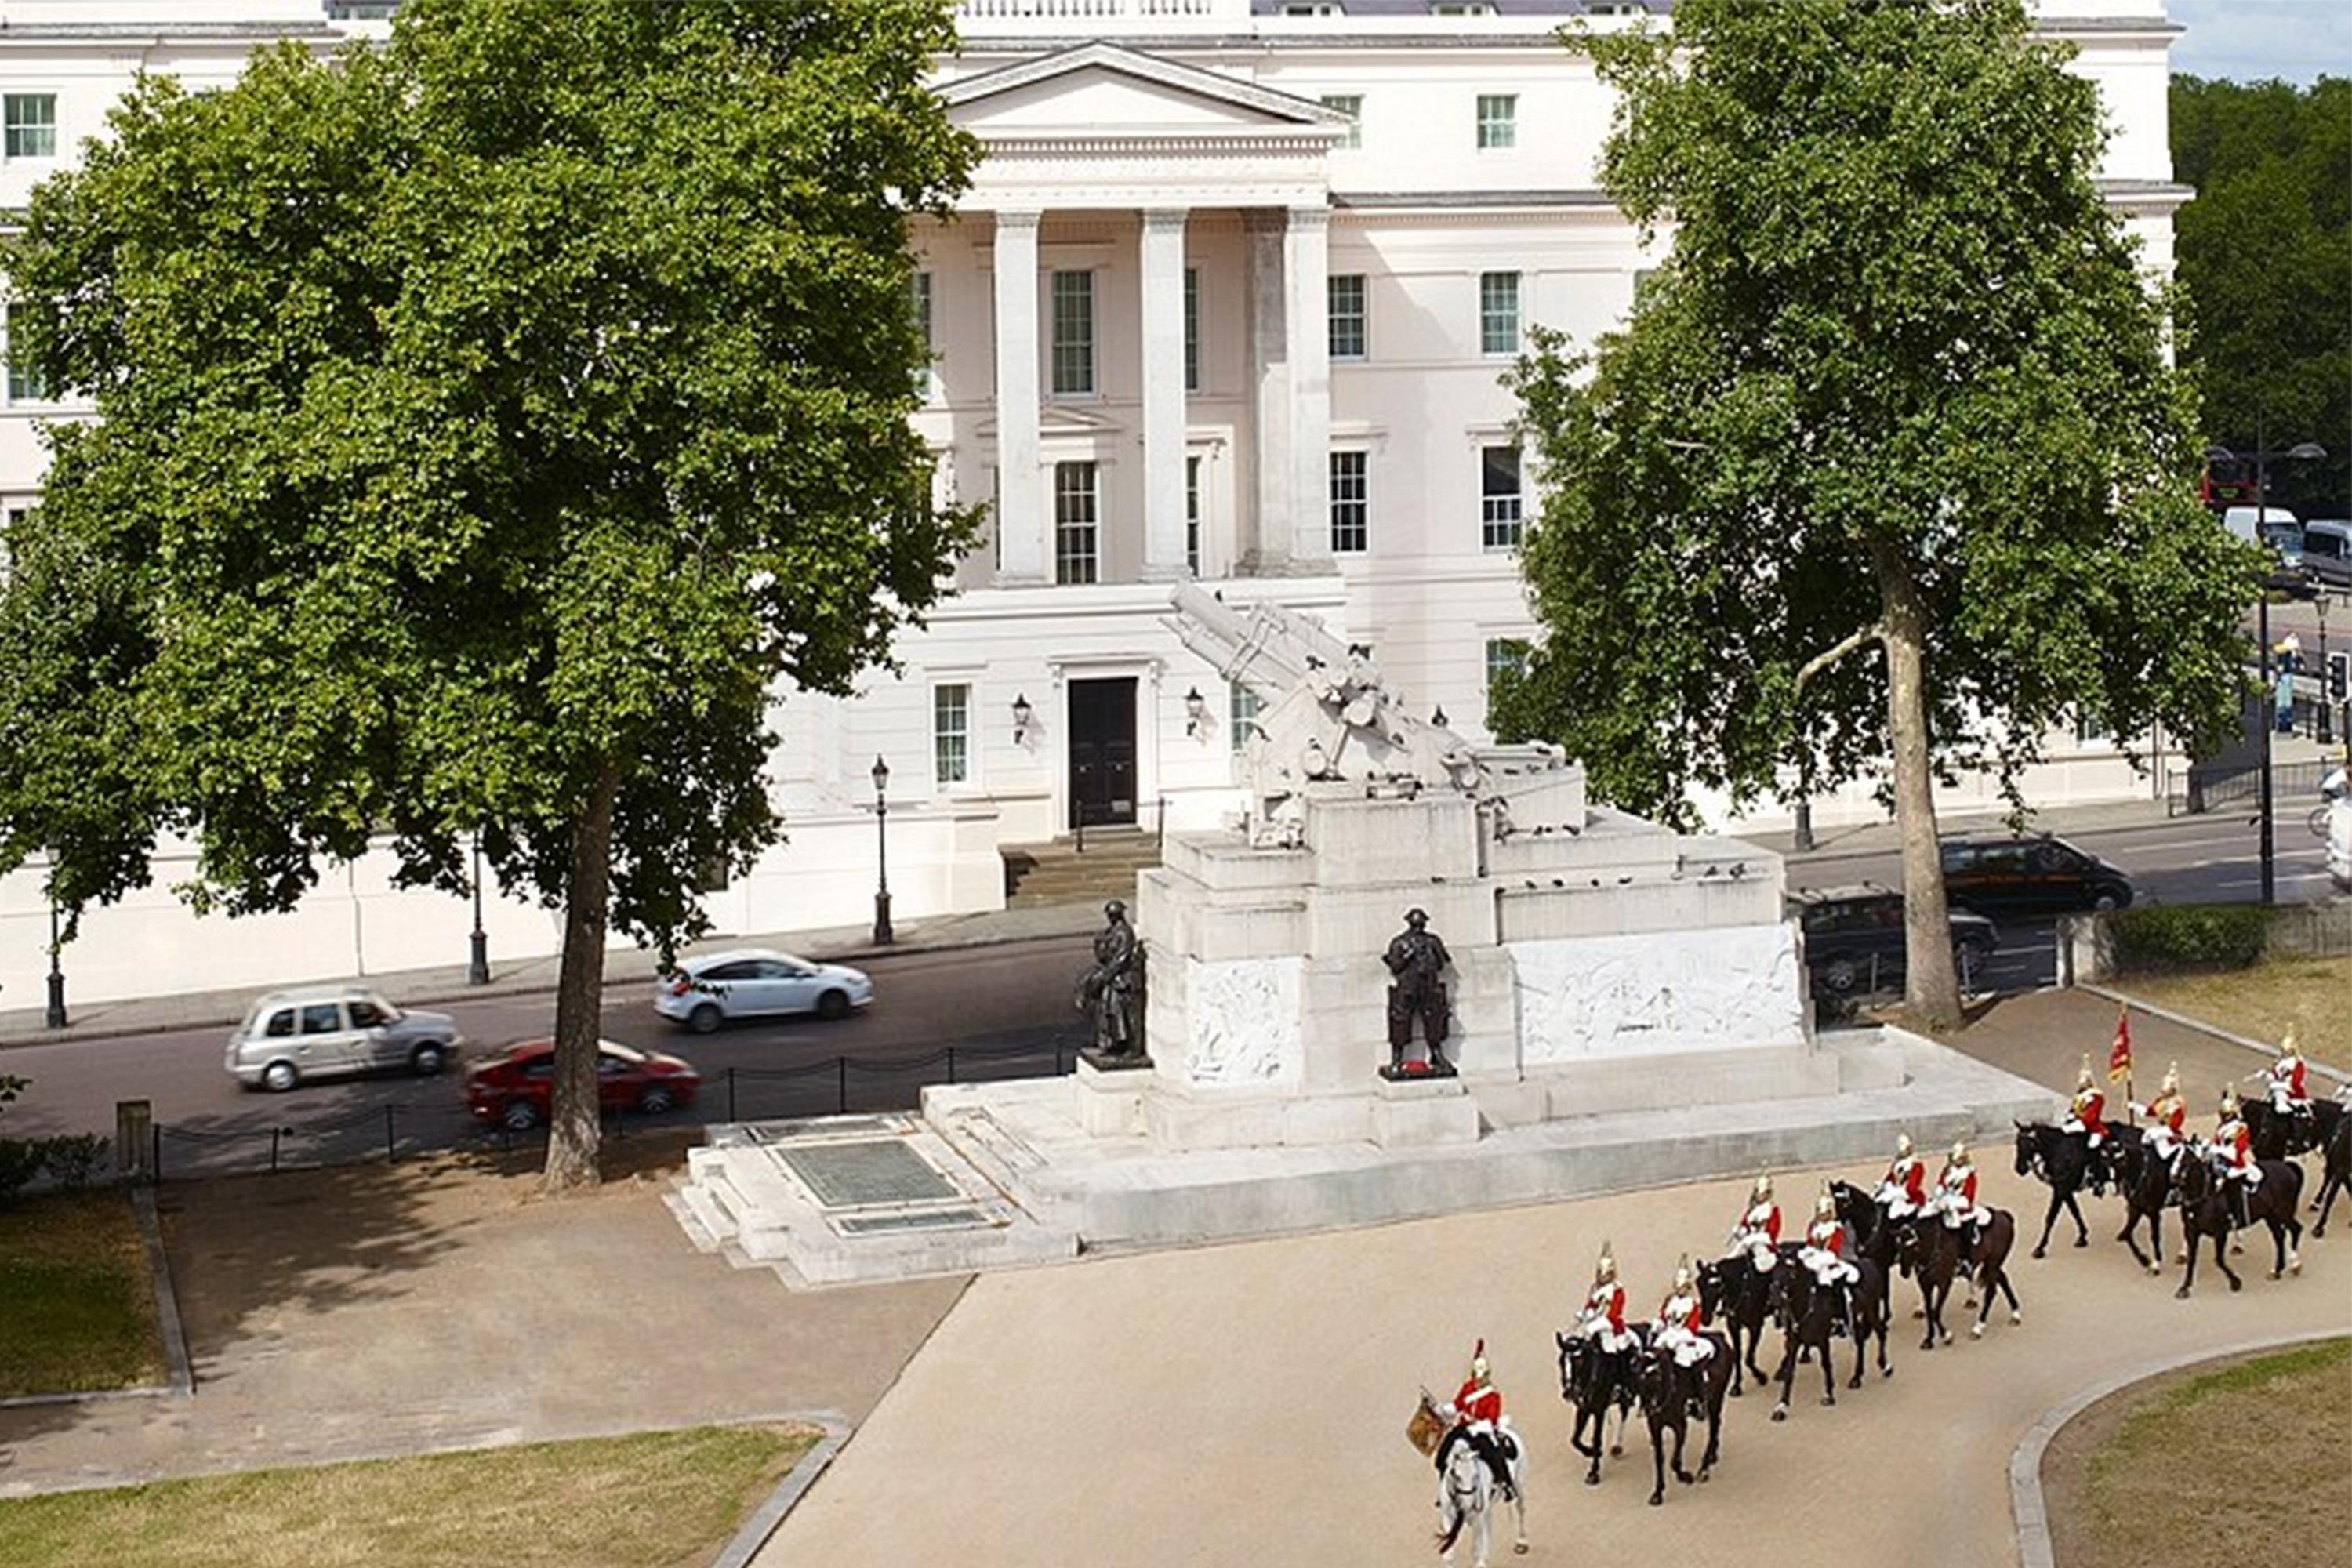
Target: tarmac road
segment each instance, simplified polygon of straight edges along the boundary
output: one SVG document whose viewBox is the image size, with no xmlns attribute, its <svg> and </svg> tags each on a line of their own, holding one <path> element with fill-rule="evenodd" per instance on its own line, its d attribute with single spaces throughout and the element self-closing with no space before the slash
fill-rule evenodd
<svg viewBox="0 0 2352 1568">
<path fill-rule="evenodd" d="M 687 1057 L 706 1078 L 701 1103 L 658 1118 L 625 1117 L 614 1124 L 621 1135 L 651 1121 L 698 1122 L 728 1118 L 724 1073 L 738 1068 L 738 1113 L 746 1118 L 835 1112 L 845 1082 L 851 1107 L 911 1104 L 915 1085 L 945 1078 L 944 1064 L 894 1073 L 889 1061 L 955 1046 L 959 1078 L 1047 1071 L 1056 1044 L 1079 1044 L 1071 981 L 1088 958 L 1086 938 L 1057 938 L 860 961 L 877 981 L 877 1002 L 862 1014 L 835 1023 L 808 1018 L 748 1023 L 699 1037 L 677 1029 L 654 1013 L 650 991 L 617 988 L 606 992 L 605 1037 Z M 465 1110 L 463 1066 L 434 1079 L 395 1076 L 315 1082 L 278 1096 L 242 1089 L 224 1068 L 225 1028 L 199 1028 L 16 1048 L 0 1057 L 0 1067 L 33 1086 L 8 1111 L 12 1135 L 112 1130 L 117 1099 L 144 1097 L 168 1132 L 163 1151 L 166 1174 L 267 1169 L 275 1127 L 282 1161 L 307 1164 L 382 1155 L 389 1131 L 403 1152 L 497 1136 L 477 1129 Z M 448 1005 L 474 1058 L 506 1042 L 551 1031 L 552 995 L 496 996 Z M 838 1076 L 831 1067 L 838 1056 L 871 1066 Z M 814 1068 L 793 1078 L 755 1075 Z"/>
</svg>

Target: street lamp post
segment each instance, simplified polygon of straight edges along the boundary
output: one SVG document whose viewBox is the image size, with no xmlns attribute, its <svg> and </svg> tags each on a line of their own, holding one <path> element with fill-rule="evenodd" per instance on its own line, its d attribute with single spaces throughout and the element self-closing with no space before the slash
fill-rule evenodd
<svg viewBox="0 0 2352 1568">
<path fill-rule="evenodd" d="M 484 923 L 482 885 L 482 868 L 479 835 L 478 830 L 473 837 L 471 847 L 471 889 L 473 925 L 470 936 L 468 984 L 486 985 L 490 980 L 487 934 Z"/>
<path fill-rule="evenodd" d="M 2319 679 L 2315 737 L 2321 745 L 2332 744 L 2334 739 L 2333 701 L 2328 684 L 2331 668 L 2328 653 L 2327 623 L 2329 595 L 2324 586 L 2315 598 L 2319 644 L 2317 670 Z"/>
<path fill-rule="evenodd" d="M 2258 593 L 2258 663 L 2262 697 L 2258 709 L 2262 718 L 2259 759 L 2259 844 L 2261 901 L 2266 905 L 2275 902 L 2275 850 L 2273 760 L 2274 721 L 2267 709 L 2273 687 L 2267 611 L 2270 574 L 2266 571 Z M 2276 452 L 2264 447 L 2262 422 L 2258 413 L 2256 450 L 2242 455 L 2219 446 L 2208 448 L 2208 458 L 2242 461 L 2251 458 L 2255 468 L 2254 503 L 2254 542 L 2261 546 L 2266 516 L 2266 468 L 2273 458 L 2303 460 L 2325 459 L 2326 451 L 2316 444 L 2306 441 Z"/>
<path fill-rule="evenodd" d="M 895 941 L 892 928 L 887 871 L 887 786 L 891 770 L 878 753 L 870 772 L 875 789 L 875 807 L 877 829 L 877 888 L 876 893 L 872 941 L 876 946 L 889 946 Z"/>
<path fill-rule="evenodd" d="M 68 1026 L 68 1018 L 66 1002 L 65 978 L 61 967 L 61 943 L 59 912 L 54 898 L 49 901 L 49 968 L 47 980 L 46 1027 L 63 1030 Z"/>
</svg>

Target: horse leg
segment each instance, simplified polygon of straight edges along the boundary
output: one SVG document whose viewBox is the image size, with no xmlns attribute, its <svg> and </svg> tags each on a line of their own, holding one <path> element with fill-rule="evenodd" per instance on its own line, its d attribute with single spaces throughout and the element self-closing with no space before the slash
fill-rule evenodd
<svg viewBox="0 0 2352 1568">
<path fill-rule="evenodd" d="M 1834 1406 L 1836 1380 L 1833 1363 L 1832 1342 L 1829 1334 L 1827 1316 L 1825 1312 L 1822 1334 L 1819 1343 L 1824 1394 L 1821 1403 L 1826 1407 Z"/>
<path fill-rule="evenodd" d="M 1648 1500 L 1649 1506 L 1655 1507 L 1662 1506 L 1664 1499 L 1665 1451 L 1661 1420 L 1653 1414 L 1649 1418 L 1650 1434 L 1654 1453 L 1654 1489 Z"/>
<path fill-rule="evenodd" d="M 2136 1207 L 2127 1208 L 2126 1223 L 2116 1238 L 2129 1248 L 2137 1265 L 2153 1274 L 2158 1271 L 2156 1265 L 2140 1250 L 2136 1239 L 2136 1233 L 2143 1216 Z"/>
<path fill-rule="evenodd" d="M 1617 1408 L 1618 1419 L 1617 1438 L 1610 1447 L 1610 1458 L 1622 1458 L 1623 1449 L 1623 1430 L 1630 1418 L 1630 1402 L 1620 1402 Z M 1600 1434 L 1596 1429 L 1596 1444 Z"/>
<path fill-rule="evenodd" d="M 2077 1228 L 2077 1237 L 2074 1245 L 2077 1248 L 2088 1247 L 2089 1243 L 2087 1226 L 2078 1203 L 2077 1192 L 2070 1191 L 2065 1195 L 2065 1205 Z"/>
<path fill-rule="evenodd" d="M 1780 1367 L 1774 1378 L 1780 1384 L 1779 1396 L 1771 1414 L 1771 1420 L 1781 1423 L 1787 1419 L 1797 1360 L 1798 1347 L 1792 1335 L 1784 1345 L 1784 1352 Z"/>
<path fill-rule="evenodd" d="M 1523 1555 L 1529 1552 L 1530 1544 L 1526 1523 L 1524 1488 L 1518 1463 L 1513 1465 L 1512 1500 L 1515 1520 L 1514 1553 Z"/>
<path fill-rule="evenodd" d="M 2182 1216 L 2183 1241 L 2182 1260 L 2186 1266 L 2182 1281 L 2176 1290 L 2176 1299 L 2186 1300 L 2191 1295 L 2199 1249 L 2203 1238 L 2199 1226 L 2185 1210 Z"/>
<path fill-rule="evenodd" d="M 1675 1441 L 1672 1469 L 1679 1484 L 1691 1485 L 1696 1478 L 1685 1468 L 1685 1458 L 1687 1437 L 1688 1419 L 1685 1412 L 1674 1424 Z M 1676 1394 L 1677 1399 L 1684 1397 L 1678 1389 Z"/>
<path fill-rule="evenodd" d="M 2065 1200 L 2065 1194 L 2053 1185 L 2045 1214 L 2044 1229 L 2032 1255 L 2036 1260 L 2045 1258 L 2048 1240 L 2062 1206 Z"/>
<path fill-rule="evenodd" d="M 2315 1239 L 2324 1239 L 2328 1218 L 2336 1194 L 2343 1189 L 2345 1184 L 2343 1176 L 2329 1173 L 2324 1178 L 2319 1197 L 2314 1202 L 2318 1216 L 2312 1233 Z"/>
<path fill-rule="evenodd" d="M 2215 1262 L 2229 1280 L 2233 1293 L 2242 1289 L 2243 1281 L 2229 1266 L 2227 1259 L 2231 1244 L 2237 1235 L 2225 1220 L 2214 1236 Z"/>
</svg>

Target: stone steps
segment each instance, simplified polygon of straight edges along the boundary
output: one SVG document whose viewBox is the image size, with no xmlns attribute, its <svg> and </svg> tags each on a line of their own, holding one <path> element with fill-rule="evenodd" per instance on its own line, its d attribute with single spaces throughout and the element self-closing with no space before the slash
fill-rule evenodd
<svg viewBox="0 0 2352 1568">
<path fill-rule="evenodd" d="M 1133 897 L 1136 873 L 1162 863 L 1158 837 L 1129 830 L 1097 830 L 1088 834 L 1085 852 L 1078 852 L 1074 839 L 1058 840 L 1049 844 L 1003 847 L 1001 852 L 1005 869 L 1008 908 L 1030 907 Z"/>
</svg>

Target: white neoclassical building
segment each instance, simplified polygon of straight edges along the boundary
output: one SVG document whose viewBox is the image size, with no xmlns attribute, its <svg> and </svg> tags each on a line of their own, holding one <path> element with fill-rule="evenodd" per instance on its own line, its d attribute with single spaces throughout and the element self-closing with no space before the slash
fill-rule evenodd
<svg viewBox="0 0 2352 1568">
<path fill-rule="evenodd" d="M 939 92 L 987 154 L 954 221 L 919 226 L 917 300 L 936 355 L 917 422 L 937 456 L 941 493 L 991 504 L 987 539 L 957 569 L 958 592 L 854 700 L 788 697 L 771 775 L 792 839 L 713 903 L 720 929 L 753 932 L 853 922 L 871 910 L 874 760 L 889 763 L 890 880 L 901 915 L 996 907 L 1004 897 L 1000 846 L 1043 842 L 1088 826 L 1211 821 L 1233 807 L 1232 757 L 1251 704 L 1161 625 L 1171 582 L 1195 577 L 1238 605 L 1266 597 L 1320 616 L 1372 654 L 1412 703 L 1481 731 L 1488 676 L 1533 634 L 1515 553 L 1533 481 L 1510 437 L 1513 400 L 1498 379 L 1538 321 L 1587 342 L 1622 318 L 1648 258 L 1596 184 L 1610 95 L 1556 36 L 1567 22 L 1615 29 L 1666 5 L 1563 0 L 961 0 L 961 51 L 939 62 Z M 346 0 L 0 0 L 0 208 L 13 209 L 89 135 L 137 70 L 225 81 L 259 41 L 380 35 L 391 5 Z M 187 920 L 161 891 L 91 918 L 73 969 L 81 997 L 455 962 L 471 918 L 448 900 L 390 890 L 383 866 L 340 868 L 309 909 L 236 932 Z M 2157 270 L 2170 268 L 2170 215 L 2189 193 L 2171 181 L 2165 108 L 2173 27 L 2158 0 L 2042 0 L 2042 29 L 2075 45 L 2113 119 L 2104 183 Z M 0 1009 L 37 998 L 47 927 L 34 876 L 0 884 Z M 33 422 L 74 413 L 13 373 L 0 411 L 0 505 L 37 500 L 43 464 Z M 2042 801 L 2139 790 L 2105 740 L 2090 738 L 2043 770 Z M 552 949 L 555 927 L 540 910 L 494 909 L 493 945 L 503 953 Z"/>
</svg>

